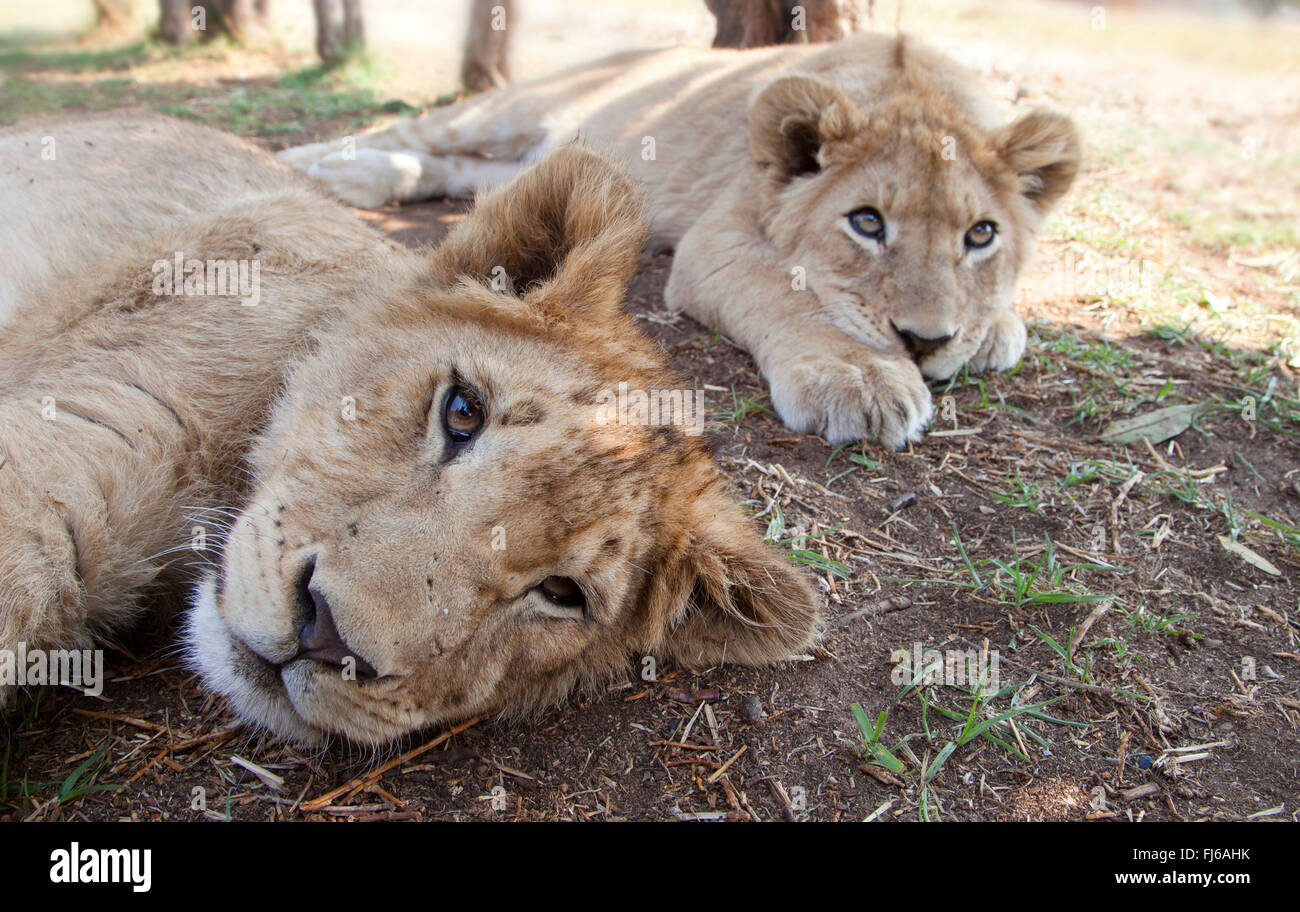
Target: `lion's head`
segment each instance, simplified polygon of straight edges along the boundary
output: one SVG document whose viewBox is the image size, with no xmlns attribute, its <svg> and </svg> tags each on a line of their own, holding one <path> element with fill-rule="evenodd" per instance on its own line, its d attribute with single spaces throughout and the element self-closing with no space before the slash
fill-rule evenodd
<svg viewBox="0 0 1300 912">
<path fill-rule="evenodd" d="M 753 532 L 729 498 L 706 445 L 679 426 L 600 420 L 601 395 L 622 385 L 641 390 L 671 389 L 661 354 L 618 307 L 643 242 L 642 202 L 627 178 L 603 158 L 569 146 L 483 199 L 414 276 L 376 276 L 373 300 L 356 302 L 345 321 L 321 329 L 310 356 L 296 366 L 250 458 L 253 490 L 227 530 L 219 568 L 199 587 L 187 639 L 202 676 L 249 721 L 305 742 L 334 733 L 360 743 L 379 743 L 429 725 L 486 713 L 522 714 L 561 699 L 575 684 L 600 682 L 642 653 L 693 665 L 771 662 L 802 650 L 814 635 L 818 599 L 795 566 Z"/>
<path fill-rule="evenodd" d="M 880 83 L 849 93 L 846 77 L 834 71 L 783 76 L 764 87 L 751 104 L 749 122 L 750 153 L 768 180 L 760 190 L 763 227 L 780 257 L 805 269 L 808 286 L 823 302 L 826 317 L 846 333 L 877 350 L 914 358 L 925 376 L 942 380 L 969 362 L 975 369 L 1013 367 L 1023 352 L 1026 332 L 1013 309 L 1017 278 L 1033 252 L 1035 237 L 1048 211 L 1070 186 L 1079 168 L 1082 147 L 1072 121 L 1058 114 L 1036 110 L 1005 126 L 991 127 L 976 96 L 957 83 L 953 65 L 900 39 L 892 45 L 893 63 Z"/>
</svg>

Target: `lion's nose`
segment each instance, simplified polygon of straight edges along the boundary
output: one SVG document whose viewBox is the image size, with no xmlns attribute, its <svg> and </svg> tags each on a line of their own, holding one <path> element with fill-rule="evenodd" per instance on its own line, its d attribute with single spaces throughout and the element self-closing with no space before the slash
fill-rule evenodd
<svg viewBox="0 0 1300 912">
<path fill-rule="evenodd" d="M 346 668 L 350 659 L 358 677 L 375 678 L 378 674 L 372 665 L 348 646 L 339 633 L 327 598 L 318 585 L 312 584 L 315 573 L 315 558 L 311 558 L 304 567 L 299 577 L 297 589 L 297 600 L 303 623 L 298 632 L 299 652 L 289 661 L 305 658 Z"/>
<path fill-rule="evenodd" d="M 950 334 L 936 337 L 923 337 L 912 331 L 899 328 L 894 325 L 896 331 L 914 360 L 919 361 L 946 345 L 954 337 Z"/>
</svg>

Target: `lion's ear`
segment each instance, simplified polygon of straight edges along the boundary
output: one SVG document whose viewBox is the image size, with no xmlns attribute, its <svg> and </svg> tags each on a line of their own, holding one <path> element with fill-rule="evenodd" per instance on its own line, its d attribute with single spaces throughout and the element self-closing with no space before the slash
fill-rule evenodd
<svg viewBox="0 0 1300 912">
<path fill-rule="evenodd" d="M 643 197 L 623 168 L 609 158 L 575 143 L 555 150 L 504 185 L 479 196 L 471 213 L 458 224 L 430 257 L 431 279 L 444 288 L 468 278 L 525 299 L 559 302 L 570 312 L 616 312 L 637 262 L 647 232 Z"/>
<path fill-rule="evenodd" d="M 701 501 L 692 538 L 678 561 L 656 579 L 656 595 L 669 606 L 666 629 L 657 646 L 663 654 L 688 667 L 704 667 L 724 661 L 750 665 L 763 665 L 792 657 L 806 650 L 817 638 L 821 601 L 803 573 L 776 547 L 762 540 L 731 503 L 719 496 Z"/>
<path fill-rule="evenodd" d="M 1001 158 L 1019 175 L 1022 192 L 1041 214 L 1045 214 L 1067 191 L 1078 173 L 1082 156 L 1082 144 L 1074 123 L 1064 115 L 1046 111 L 1033 111 L 1003 128 L 994 136 L 994 146 Z"/>
<path fill-rule="evenodd" d="M 864 124 L 861 114 L 849 96 L 838 88 L 818 78 L 804 75 L 780 77 L 764 88 L 751 104 L 749 115 L 749 137 L 751 153 L 757 165 L 779 183 L 784 183 L 796 177 L 822 170 L 821 150 L 826 143 L 850 138 L 859 132 Z"/>
</svg>

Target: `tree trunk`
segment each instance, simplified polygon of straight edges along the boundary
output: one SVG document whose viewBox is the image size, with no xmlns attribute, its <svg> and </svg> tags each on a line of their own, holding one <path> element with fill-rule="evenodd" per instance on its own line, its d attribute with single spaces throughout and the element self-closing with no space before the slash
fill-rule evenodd
<svg viewBox="0 0 1300 912">
<path fill-rule="evenodd" d="M 190 0 L 161 0 L 159 32 L 162 39 L 170 44 L 183 45 L 203 35 L 196 29 L 193 15 L 191 11 L 192 6 L 201 6 L 203 3 L 195 3 Z M 206 30 L 206 20 L 204 26 Z"/>
<path fill-rule="evenodd" d="M 747 48 L 786 43 L 821 42 L 834 41 L 871 26 L 874 0 L 706 0 L 706 5 L 718 21 L 713 46 L 718 47 Z"/>
<path fill-rule="evenodd" d="M 197 38 L 206 40 L 223 31 L 241 41 L 260 40 L 268 35 L 268 0 L 160 0 L 159 34 L 162 39 L 173 44 L 184 45 Z"/>
<path fill-rule="evenodd" d="M 313 0 L 316 17 L 317 36 L 316 47 L 321 60 L 329 66 L 337 65 L 349 57 L 364 51 L 364 24 L 361 0 Z"/>
<path fill-rule="evenodd" d="M 223 24 L 230 34 L 241 42 L 265 38 L 268 33 L 268 25 L 266 15 L 266 0 L 220 0 L 220 10 Z M 209 3 L 209 12 L 213 4 Z"/>
<path fill-rule="evenodd" d="M 464 86 L 471 91 L 481 91 L 507 84 L 511 80 L 510 49 L 512 31 L 515 26 L 514 0 L 473 0 L 462 59 L 461 80 Z"/>
<path fill-rule="evenodd" d="M 364 26 L 362 7 L 362 0 L 344 0 L 344 40 L 346 45 L 352 52 L 359 53 L 363 52 L 365 47 Z"/>
</svg>

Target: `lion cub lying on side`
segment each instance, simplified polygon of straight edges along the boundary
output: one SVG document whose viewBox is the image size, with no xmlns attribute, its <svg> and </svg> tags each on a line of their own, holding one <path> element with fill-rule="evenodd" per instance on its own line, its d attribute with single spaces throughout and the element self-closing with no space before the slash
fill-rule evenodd
<svg viewBox="0 0 1300 912">
<path fill-rule="evenodd" d="M 506 179 L 546 151 L 579 136 L 625 159 L 647 191 L 655 245 L 677 248 L 665 300 L 712 328 L 719 327 L 751 353 L 770 384 L 774 404 L 788 427 L 839 442 L 868 436 L 894 447 L 919 439 L 931 418 L 931 397 L 923 377 L 945 378 L 966 364 L 976 370 L 1010 368 L 1025 350 L 1026 330 L 1013 308 L 1017 280 L 1047 212 L 1069 187 L 1080 164 L 1080 143 L 1069 119 L 1035 111 L 1005 126 L 988 110 L 971 75 L 943 56 L 901 39 L 869 35 L 826 46 L 788 46 L 743 51 L 686 49 L 623 54 L 528 84 L 494 90 L 374 133 L 284 151 L 280 158 L 318 179 L 338 197 L 360 207 L 472 192 Z"/>
<path fill-rule="evenodd" d="M 486 711 L 520 715 L 626 669 L 629 655 L 655 654 L 693 665 L 772 662 L 804 650 L 815 634 L 819 599 L 786 557 L 762 541 L 727 497 L 707 445 L 678 426 L 602 422 L 596 403 L 611 388 L 672 389 L 660 352 L 618 308 L 645 237 L 641 197 L 619 167 L 576 146 L 557 150 L 481 202 L 432 254 L 399 249 L 268 156 L 233 138 L 156 116 L 49 120 L 1 131 L 0 246 L 12 260 L 0 292 L 0 650 L 77 646 L 130 624 L 143 597 L 196 562 L 207 563 L 186 632 L 193 663 L 248 722 L 306 742 L 336 733 L 366 744 Z M 214 286 L 213 263 L 227 272 Z"/>
</svg>

